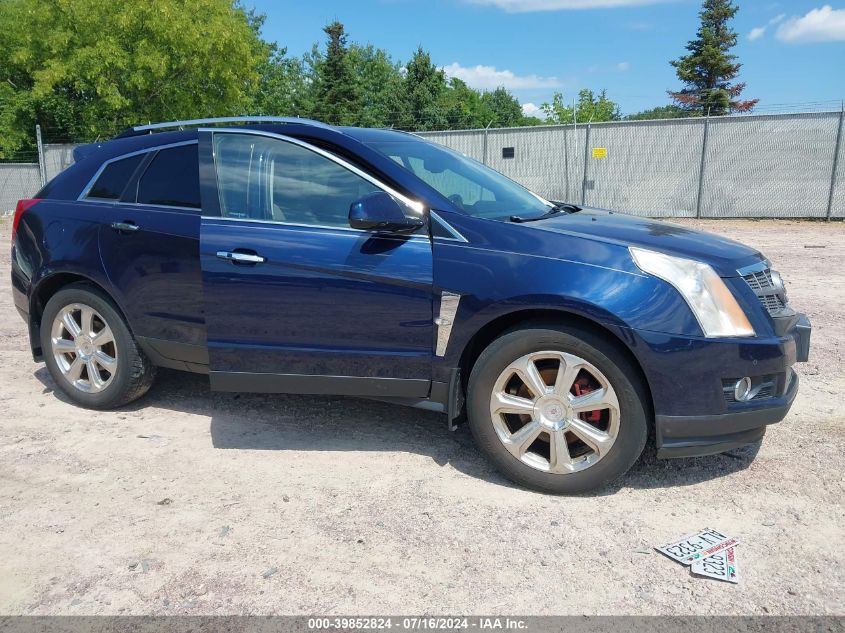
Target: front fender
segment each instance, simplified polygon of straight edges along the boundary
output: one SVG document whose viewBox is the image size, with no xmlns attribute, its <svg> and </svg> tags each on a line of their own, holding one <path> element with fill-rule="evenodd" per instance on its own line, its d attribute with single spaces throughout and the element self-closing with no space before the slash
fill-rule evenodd
<svg viewBox="0 0 845 633">
<path fill-rule="evenodd" d="M 554 310 L 579 316 L 609 327 L 650 331 L 690 336 L 702 336 L 700 327 L 689 307 L 677 290 L 662 280 L 633 270 L 625 270 L 610 257 L 606 263 L 599 264 L 473 247 L 466 244 L 440 242 L 434 246 L 434 283 L 440 290 L 460 295 L 457 311 L 451 324 L 442 364 L 448 367 L 457 366 L 463 350 L 475 334 L 488 324 L 510 313 L 538 310 Z M 629 258 L 626 249 L 620 247 L 617 256 Z"/>
</svg>

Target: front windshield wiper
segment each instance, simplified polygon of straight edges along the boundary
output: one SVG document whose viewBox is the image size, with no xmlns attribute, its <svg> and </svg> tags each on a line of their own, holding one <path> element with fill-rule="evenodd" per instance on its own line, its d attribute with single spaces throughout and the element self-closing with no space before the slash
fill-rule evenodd
<svg viewBox="0 0 845 633">
<path fill-rule="evenodd" d="M 546 212 L 538 216 L 530 217 L 525 217 L 514 215 L 510 217 L 510 221 L 516 223 L 522 223 L 535 221 L 545 219 L 561 212 L 574 213 L 582 210 L 581 207 L 574 205 L 565 203 L 561 203 L 552 207 Z"/>
</svg>

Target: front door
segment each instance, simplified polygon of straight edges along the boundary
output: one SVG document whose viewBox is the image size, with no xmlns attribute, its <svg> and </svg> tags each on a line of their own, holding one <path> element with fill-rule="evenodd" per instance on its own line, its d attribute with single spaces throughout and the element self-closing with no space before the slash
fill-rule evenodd
<svg viewBox="0 0 845 633">
<path fill-rule="evenodd" d="M 429 394 L 432 359 L 432 250 L 427 234 L 405 236 L 377 235 L 348 227 L 348 209 L 354 200 L 379 188 L 377 181 L 328 154 L 294 139 L 256 133 L 214 131 L 211 142 L 203 144 L 213 151 L 220 216 L 202 218 L 200 246 L 212 388 L 220 390 L 423 397 Z"/>
</svg>

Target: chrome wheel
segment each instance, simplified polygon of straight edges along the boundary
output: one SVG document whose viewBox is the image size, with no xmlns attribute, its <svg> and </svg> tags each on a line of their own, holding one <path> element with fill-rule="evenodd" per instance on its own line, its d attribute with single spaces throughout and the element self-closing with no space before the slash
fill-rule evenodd
<svg viewBox="0 0 845 633">
<path fill-rule="evenodd" d="M 98 393 L 107 388 L 112 381 L 117 369 L 117 350 L 112 330 L 101 315 L 91 307 L 81 303 L 74 303 L 61 308 L 53 322 L 51 332 L 51 344 L 53 356 L 61 374 L 74 388 L 86 393 Z"/>
<path fill-rule="evenodd" d="M 543 472 L 566 474 L 589 468 L 605 456 L 614 444 L 619 430 L 619 403 L 613 387 L 601 371 L 585 359 L 561 351 L 542 351 L 523 356 L 512 363 L 501 373 L 495 383 L 490 400 L 490 413 L 496 434 L 508 451 L 523 463 Z"/>
</svg>

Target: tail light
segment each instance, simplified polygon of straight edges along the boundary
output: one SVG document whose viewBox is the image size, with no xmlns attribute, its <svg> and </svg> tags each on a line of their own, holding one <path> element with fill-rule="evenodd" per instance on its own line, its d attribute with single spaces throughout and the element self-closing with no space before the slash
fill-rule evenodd
<svg viewBox="0 0 845 633">
<path fill-rule="evenodd" d="M 11 236 L 12 242 L 14 240 L 19 223 L 22 216 L 25 211 L 40 201 L 40 199 L 36 198 L 34 199 L 22 199 L 17 202 L 16 209 L 13 218 Z"/>
</svg>

